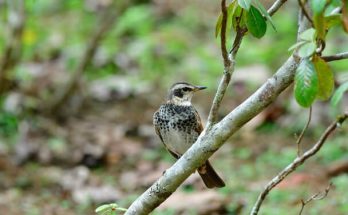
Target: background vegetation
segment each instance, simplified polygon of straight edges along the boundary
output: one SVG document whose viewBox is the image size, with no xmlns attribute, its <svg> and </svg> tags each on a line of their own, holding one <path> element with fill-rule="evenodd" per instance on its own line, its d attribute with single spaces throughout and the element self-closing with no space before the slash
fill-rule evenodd
<svg viewBox="0 0 348 215">
<path fill-rule="evenodd" d="M 152 114 L 163 101 L 168 87 L 174 82 L 183 80 L 208 87 L 208 91 L 200 93 L 193 101 L 205 120 L 223 67 L 220 55 L 219 42 L 214 35 L 216 21 L 220 10 L 217 2 L 206 0 L 177 1 L 139 0 L 135 1 L 87 0 L 29 0 L 25 2 L 21 13 L 20 1 L 16 0 L 12 5 L 0 0 L 0 54 L 2 62 L 14 62 L 6 68 L 6 76 L 0 83 L 0 210 L 5 214 L 93 214 L 96 206 L 106 202 L 116 202 L 123 207 L 127 207 L 133 199 L 163 173 L 174 161 L 161 145 L 152 128 Z M 227 183 L 226 188 L 213 191 L 206 190 L 197 175 L 192 176 L 166 204 L 153 214 L 244 214 L 248 212 L 264 184 L 297 155 L 294 135 L 300 132 L 306 121 L 307 113 L 295 103 L 290 89 L 279 100 L 251 122 L 217 152 L 212 161 Z M 263 214 L 299 214 L 300 201 L 325 188 L 331 180 L 334 186 L 326 199 L 312 203 L 304 209 L 306 214 L 348 214 L 347 199 L 347 126 L 343 126 L 328 142 L 316 158 L 312 160 L 273 191 L 263 207 Z M 238 55 L 237 70 L 221 109 L 222 116 L 241 102 L 269 77 L 291 53 L 287 51 L 296 39 L 297 3 L 289 1 L 273 18 L 276 30 L 268 27 L 265 37 L 259 40 L 248 37 L 244 40 Z M 312 145 L 336 113 L 326 102 L 316 102 L 313 107 L 313 118 L 304 140 L 304 148 Z M 337 27 L 329 32 L 324 55 L 347 51 L 348 38 L 341 28 Z M 329 63 L 335 73 L 336 84 L 348 81 L 348 60 Z M 344 98 L 339 109 L 348 107 L 348 100 Z M 12 47 L 13 51 L 10 58 L 6 58 L 7 50 Z M 22 16 L 22 26 L 13 25 Z M 262 1 L 266 8 L 272 1 Z"/>
</svg>

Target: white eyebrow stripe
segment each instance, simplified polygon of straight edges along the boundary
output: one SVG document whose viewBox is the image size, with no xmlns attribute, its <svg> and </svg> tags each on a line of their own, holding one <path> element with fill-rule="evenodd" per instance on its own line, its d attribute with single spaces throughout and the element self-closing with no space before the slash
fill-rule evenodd
<svg viewBox="0 0 348 215">
<path fill-rule="evenodd" d="M 173 89 L 172 87 L 173 90 L 180 89 L 186 87 L 191 88 L 189 89 L 193 89 L 195 88 L 189 85 L 183 84 L 180 84 L 176 85 Z"/>
</svg>

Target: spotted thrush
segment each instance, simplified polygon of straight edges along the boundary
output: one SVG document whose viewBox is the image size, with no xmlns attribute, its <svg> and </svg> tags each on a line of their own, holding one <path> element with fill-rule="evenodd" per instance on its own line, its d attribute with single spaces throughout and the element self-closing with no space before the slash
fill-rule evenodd
<svg viewBox="0 0 348 215">
<path fill-rule="evenodd" d="M 205 89 L 207 87 L 195 86 L 185 82 L 174 83 L 170 89 L 168 95 L 167 102 L 161 105 L 159 109 L 155 113 L 153 117 L 153 122 L 157 134 L 160 138 L 165 147 L 175 158 L 179 159 L 186 151 L 195 142 L 202 131 L 203 127 L 200 117 L 198 113 L 191 103 L 191 100 L 195 92 Z M 197 169 L 198 172 L 203 180 L 204 184 L 209 188 L 220 187 L 224 187 L 225 185 L 224 181 L 220 178 L 208 161 L 206 163 Z"/>
</svg>

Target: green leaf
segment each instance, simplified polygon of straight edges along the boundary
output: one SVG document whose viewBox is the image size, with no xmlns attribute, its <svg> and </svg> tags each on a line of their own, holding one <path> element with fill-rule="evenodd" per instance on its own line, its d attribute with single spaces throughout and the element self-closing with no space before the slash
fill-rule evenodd
<svg viewBox="0 0 348 215">
<path fill-rule="evenodd" d="M 238 3 L 240 7 L 248 11 L 249 11 L 251 4 L 251 0 L 238 0 Z"/>
<path fill-rule="evenodd" d="M 294 92 L 296 101 L 302 106 L 305 107 L 309 107 L 314 101 L 317 95 L 318 91 L 318 78 L 316 72 L 315 72 L 313 63 L 311 62 L 307 59 L 303 59 L 298 67 L 296 71 L 295 80 Z"/>
<path fill-rule="evenodd" d="M 296 49 L 309 42 L 305 41 L 300 41 L 296 43 L 289 48 L 288 51 L 291 51 Z"/>
<path fill-rule="evenodd" d="M 101 205 L 103 206 L 99 206 L 95 211 L 98 215 L 100 214 L 104 214 L 110 212 L 111 212 L 112 209 L 111 209 L 109 205 Z"/>
<path fill-rule="evenodd" d="M 218 37 L 219 33 L 220 34 L 222 23 L 222 14 L 220 14 L 216 23 L 215 30 L 215 37 Z"/>
<path fill-rule="evenodd" d="M 234 13 L 235 9 L 236 1 L 234 0 L 228 5 L 227 10 L 227 21 L 226 32 L 227 32 L 231 29 L 232 23 L 232 17 Z M 215 37 L 218 37 L 219 33 L 220 34 L 222 23 L 222 14 L 221 12 L 216 23 L 215 32 Z"/>
<path fill-rule="evenodd" d="M 315 14 L 313 17 L 314 26 L 316 30 L 317 34 L 317 37 L 322 40 L 325 40 L 326 32 L 325 25 L 326 27 L 325 18 L 324 20 L 324 16 L 321 12 L 320 14 Z"/>
<path fill-rule="evenodd" d="M 254 0 L 254 2 L 255 2 L 258 9 L 259 9 L 263 16 L 267 18 L 267 19 L 270 23 L 273 29 L 276 31 L 276 27 L 275 26 L 272 18 L 263 5 L 259 0 Z"/>
<path fill-rule="evenodd" d="M 245 27 L 246 17 L 246 11 L 243 9 L 238 5 L 236 5 L 232 18 L 232 25 L 234 30 L 238 30 L 237 29 L 238 24 L 240 27 Z"/>
<path fill-rule="evenodd" d="M 298 37 L 302 40 L 305 40 L 311 42 L 311 41 L 315 41 L 315 36 L 316 32 L 314 28 L 311 28 L 301 33 L 302 34 Z"/>
<path fill-rule="evenodd" d="M 332 71 L 326 61 L 325 61 L 321 58 L 317 56 L 314 56 L 312 60 L 318 77 L 318 87 L 319 85 L 318 91 L 319 89 L 317 97 L 320 99 L 325 100 L 326 100 L 330 97 L 334 88 L 334 75 Z"/>
<path fill-rule="evenodd" d="M 98 207 L 95 211 L 98 215 L 111 215 L 113 211 L 113 210 L 117 209 L 118 205 L 116 203 L 112 203 L 110 204 L 105 204 Z"/>
<path fill-rule="evenodd" d="M 257 8 L 256 8 L 253 6 L 251 6 L 249 12 L 248 10 L 247 15 L 246 24 L 248 29 L 253 36 L 257 38 L 260 38 L 264 36 L 266 32 L 267 26 L 267 25 L 264 18 Z"/>
<path fill-rule="evenodd" d="M 326 0 L 311 0 L 310 3 L 311 8 L 314 14 L 316 15 L 321 14 L 323 13 L 325 8 Z"/>
<path fill-rule="evenodd" d="M 299 48 L 299 50 L 298 55 L 302 58 L 310 57 L 315 52 L 316 48 L 316 44 L 313 42 L 307 42 Z"/>
<path fill-rule="evenodd" d="M 342 15 L 340 14 L 333 14 L 335 15 L 331 15 L 324 17 L 326 26 L 326 29 L 328 29 L 336 25 L 341 25 L 341 23 Z"/>
<path fill-rule="evenodd" d="M 346 91 L 348 91 L 348 82 L 343 83 L 345 84 L 340 85 L 334 93 L 331 100 L 331 105 L 334 107 L 336 107 L 338 103 L 339 103 L 343 96 Z"/>
</svg>

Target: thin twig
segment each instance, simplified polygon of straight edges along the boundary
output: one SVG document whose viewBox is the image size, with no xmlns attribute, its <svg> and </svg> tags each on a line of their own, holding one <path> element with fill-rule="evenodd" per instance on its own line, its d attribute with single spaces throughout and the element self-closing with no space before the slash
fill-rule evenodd
<svg viewBox="0 0 348 215">
<path fill-rule="evenodd" d="M 339 53 L 334 55 L 326 56 L 322 56 L 322 60 L 323 59 L 328 62 L 333 61 L 345 59 L 348 59 L 348 52 L 342 52 L 344 53 Z"/>
<path fill-rule="evenodd" d="M 300 157 L 295 158 L 293 162 L 291 163 L 278 174 L 268 183 L 264 189 L 260 194 L 250 214 L 253 215 L 257 215 L 262 204 L 266 197 L 272 189 L 286 178 L 289 174 L 293 172 L 300 166 L 309 158 L 316 154 L 321 148 L 331 133 L 339 126 L 348 118 L 348 112 L 343 115 L 339 117 L 328 127 L 314 146 L 308 150 Z"/>
<path fill-rule="evenodd" d="M 226 4 L 226 0 L 222 0 L 221 3 L 222 18 L 221 33 L 220 37 L 221 41 L 221 51 L 224 63 L 224 71 L 223 76 L 220 82 L 212 104 L 209 114 L 207 122 L 206 128 L 203 133 L 203 134 L 213 126 L 216 122 L 219 108 L 234 71 L 235 63 L 235 59 L 238 51 L 240 47 L 242 41 L 247 30 L 246 28 L 241 28 L 237 25 L 236 35 L 233 44 L 232 48 L 229 55 L 227 54 L 226 41 L 227 12 Z M 287 0 L 277 0 L 271 7 L 268 11 L 269 15 L 273 15 Z"/>
<path fill-rule="evenodd" d="M 222 21 L 220 38 L 221 42 L 221 51 L 223 59 L 224 65 L 224 72 L 212 104 L 208 118 L 208 120 L 206 128 L 207 130 L 211 128 L 212 126 L 216 121 L 217 116 L 220 105 L 222 100 L 224 96 L 234 70 L 235 60 L 235 55 L 228 55 L 226 44 L 226 30 L 228 14 L 227 15 L 226 0 L 221 0 Z M 234 42 L 234 44 L 241 43 L 243 36 L 243 35 L 238 34 L 238 30 Z M 239 44 L 237 48 L 236 48 L 234 53 L 236 54 L 239 47 Z"/>
<path fill-rule="evenodd" d="M 222 18 L 221 31 L 220 37 L 221 47 L 221 52 L 223 59 L 225 69 L 226 68 L 228 68 L 230 66 L 231 62 L 228 57 L 228 54 L 226 44 L 226 37 L 227 19 L 228 17 L 226 5 L 226 0 L 222 0 L 221 3 Z"/>
<path fill-rule="evenodd" d="M 315 194 L 306 200 L 301 200 L 301 209 L 299 213 L 299 215 L 301 215 L 303 211 L 305 206 L 309 203 L 314 200 L 321 200 L 325 198 L 328 194 L 332 186 L 332 184 L 331 182 L 328 186 L 324 191 L 325 192 L 319 192 Z"/>
<path fill-rule="evenodd" d="M 273 5 L 269 8 L 267 12 L 271 15 L 271 16 L 275 14 L 282 5 L 286 2 L 288 1 L 286 0 L 278 0 L 274 2 Z"/>
<path fill-rule="evenodd" d="M 301 148 L 300 144 L 303 138 L 305 131 L 307 130 L 311 120 L 312 112 L 312 106 L 310 106 L 309 110 L 308 119 L 306 124 L 301 133 L 296 142 L 297 146 L 297 156 L 300 157 L 301 153 Z"/>
<path fill-rule="evenodd" d="M 224 73 L 219 85 L 218 89 L 213 101 L 210 111 L 207 124 L 207 129 L 210 129 L 212 125 L 216 123 L 217 116 L 220 105 L 230 81 L 233 71 L 234 73 L 235 59 L 235 54 L 237 53 L 241 43 L 244 33 L 243 34 L 239 33 L 237 33 L 234 43 L 236 48 L 233 50 L 234 55 L 230 54 L 230 60 L 229 58 L 230 63 L 229 66 L 224 69 Z"/>
<path fill-rule="evenodd" d="M 299 6 L 300 6 L 303 13 L 308 20 L 311 24 L 313 27 L 313 21 L 310 15 L 309 14 L 309 13 L 305 5 L 302 1 L 303 0 L 298 0 Z"/>
</svg>

